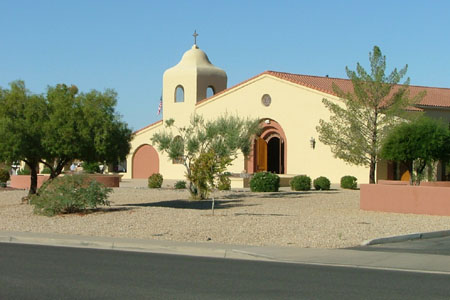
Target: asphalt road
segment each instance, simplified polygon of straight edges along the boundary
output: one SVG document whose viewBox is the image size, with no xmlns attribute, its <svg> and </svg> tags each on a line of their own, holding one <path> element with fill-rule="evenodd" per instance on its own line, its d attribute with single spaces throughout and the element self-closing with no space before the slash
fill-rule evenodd
<svg viewBox="0 0 450 300">
<path fill-rule="evenodd" d="M 86 249 L 0 243 L 0 299 L 450 299 L 450 275 L 362 269 L 358 268 L 331 267 L 294 264 L 207 258 L 105 250 Z"/>
</svg>

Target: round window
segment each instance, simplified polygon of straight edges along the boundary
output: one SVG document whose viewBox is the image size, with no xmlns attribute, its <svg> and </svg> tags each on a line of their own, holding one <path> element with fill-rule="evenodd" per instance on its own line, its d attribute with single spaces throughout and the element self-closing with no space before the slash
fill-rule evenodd
<svg viewBox="0 0 450 300">
<path fill-rule="evenodd" d="M 265 106 L 269 106 L 271 103 L 271 99 L 270 95 L 266 94 L 263 95 L 261 100 L 263 105 Z"/>
</svg>

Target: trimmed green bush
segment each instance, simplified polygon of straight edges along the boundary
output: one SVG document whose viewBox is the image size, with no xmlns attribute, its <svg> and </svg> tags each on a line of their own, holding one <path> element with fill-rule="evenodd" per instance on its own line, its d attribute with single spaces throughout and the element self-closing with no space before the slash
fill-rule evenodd
<svg viewBox="0 0 450 300">
<path fill-rule="evenodd" d="M 36 195 L 32 195 L 30 202 L 34 207 L 34 213 L 49 216 L 60 214 L 80 212 L 84 212 L 88 209 L 95 209 L 99 205 L 105 205 L 109 206 L 108 195 L 112 190 L 85 175 L 69 175 L 58 177 L 53 180 L 45 182 Z"/>
<path fill-rule="evenodd" d="M 299 175 L 294 177 L 293 177 L 290 182 L 291 190 L 300 191 L 306 191 L 311 189 L 311 178 L 305 175 Z"/>
<path fill-rule="evenodd" d="M 184 180 L 180 181 L 177 181 L 174 186 L 175 189 L 186 189 L 186 181 L 182 181 Z"/>
<path fill-rule="evenodd" d="M 357 178 L 353 176 L 348 175 L 342 177 L 340 183 L 340 187 L 346 189 L 356 189 L 357 187 Z"/>
<path fill-rule="evenodd" d="M 218 179 L 218 184 L 217 186 L 218 190 L 231 190 L 231 181 L 229 177 L 225 174 L 224 175 L 220 175 Z"/>
<path fill-rule="evenodd" d="M 51 172 L 50 168 L 46 167 L 39 173 L 44 174 L 51 174 Z"/>
<path fill-rule="evenodd" d="M 148 187 L 151 188 L 161 188 L 163 181 L 163 176 L 159 173 L 153 173 L 148 179 Z"/>
<path fill-rule="evenodd" d="M 280 180 L 279 176 L 273 173 L 265 172 L 259 172 L 255 174 L 254 174 L 250 181 L 250 188 L 252 192 L 276 192 L 279 190 Z"/>
<path fill-rule="evenodd" d="M 18 169 L 17 175 L 31 175 L 31 171 L 28 169 L 20 169 L 19 171 Z"/>
<path fill-rule="evenodd" d="M 0 183 L 5 183 L 10 179 L 10 175 L 8 170 L 4 169 L 0 169 Z"/>
<path fill-rule="evenodd" d="M 323 176 L 321 176 L 313 180 L 313 185 L 315 189 L 316 190 L 329 190 L 330 188 L 330 180 L 327 178 Z"/>
</svg>

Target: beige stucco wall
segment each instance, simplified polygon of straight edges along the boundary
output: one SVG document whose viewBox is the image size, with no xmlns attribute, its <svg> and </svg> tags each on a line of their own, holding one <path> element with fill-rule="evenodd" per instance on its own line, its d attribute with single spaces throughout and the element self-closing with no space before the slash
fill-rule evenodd
<svg viewBox="0 0 450 300">
<path fill-rule="evenodd" d="M 185 167 L 180 164 L 174 164 L 165 153 L 162 153 L 158 151 L 157 146 L 152 144 L 151 139 L 155 133 L 163 131 L 168 130 L 164 125 L 162 121 L 155 124 L 136 133 L 131 143 L 131 148 L 130 153 L 127 157 L 127 171 L 122 178 L 127 179 L 132 178 L 133 166 L 133 156 L 136 151 L 141 145 L 145 144 L 152 145 L 158 152 L 159 158 L 159 169 L 161 174 L 163 175 L 164 179 L 168 179 L 185 180 L 184 173 L 185 175 Z M 176 125 L 181 125 L 177 118 Z M 172 132 L 175 134 L 175 130 Z"/>
<path fill-rule="evenodd" d="M 148 127 L 141 130 L 135 133 L 131 142 L 131 146 L 130 153 L 127 157 L 127 172 L 123 176 L 124 179 L 128 179 L 132 178 L 133 158 L 134 154 L 139 147 L 146 144 L 152 145 L 150 139 L 156 129 L 163 127 L 162 121 L 157 123 L 153 124 Z M 160 152 L 159 154 L 161 159 Z"/>
<path fill-rule="evenodd" d="M 287 138 L 287 174 L 306 174 L 313 179 L 320 176 L 326 176 L 334 183 L 338 183 L 343 175 L 352 175 L 358 178 L 358 183 L 367 183 L 369 175 L 368 168 L 351 166 L 338 159 L 334 158 L 329 147 L 319 142 L 316 127 L 321 119 L 328 119 L 330 114 L 321 101 L 325 97 L 332 99 L 330 95 L 285 81 L 269 75 L 265 74 L 203 103 L 198 104 L 195 112 L 207 118 L 214 118 L 224 113 L 237 114 L 242 117 L 249 117 L 262 119 L 269 118 L 275 120 L 282 126 Z M 241 172 L 245 165 L 241 156 L 230 170 L 234 172 Z M 261 97 L 265 94 L 270 94 L 272 101 L 271 105 L 267 107 L 261 103 Z M 313 150 L 310 145 L 311 136 L 315 138 L 317 146 Z"/>
<path fill-rule="evenodd" d="M 368 168 L 349 165 L 342 161 L 333 157 L 329 147 L 319 141 L 316 129 L 320 119 L 328 119 L 330 114 L 321 101 L 325 97 L 333 99 L 330 95 L 311 89 L 287 82 L 266 74 L 202 103 L 195 106 L 195 112 L 210 120 L 224 113 L 237 114 L 242 117 L 248 117 L 264 119 L 269 118 L 275 120 L 282 126 L 287 138 L 287 158 L 286 173 L 294 175 L 305 174 L 313 179 L 320 176 L 326 176 L 334 183 L 338 183 L 343 175 L 352 175 L 358 178 L 358 183 L 367 183 L 369 174 Z M 181 165 L 173 164 L 166 155 L 160 153 L 160 171 L 166 179 L 184 179 L 185 168 Z M 138 132 L 132 142 L 131 154 L 142 144 L 151 144 L 150 139 L 153 134 L 160 130 L 164 130 L 162 122 Z M 186 109 L 178 110 L 172 107 L 176 113 L 173 112 L 167 115 L 176 119 L 176 123 L 179 127 L 187 123 L 193 111 Z M 231 172 L 240 173 L 245 169 L 244 159 L 241 154 L 229 169 Z M 269 94 L 273 100 L 268 108 L 261 103 L 261 97 L 265 94 Z M 131 178 L 132 168 L 132 154 L 127 158 L 128 171 L 123 178 Z M 316 141 L 315 149 L 311 149 L 310 140 L 313 136 Z"/>
<path fill-rule="evenodd" d="M 205 101 L 200 101 L 206 97 L 206 90 L 208 86 L 213 86 L 216 93 L 226 89 L 227 77 L 223 70 L 212 65 L 204 52 L 194 45 L 190 50 L 186 51 L 179 63 L 165 72 L 163 78 L 163 112 L 164 120 L 173 118 L 178 127 L 187 126 L 193 113 L 200 114 L 206 119 L 213 119 L 225 113 L 236 114 L 242 117 L 258 118 L 262 120 L 269 119 L 276 121 L 282 128 L 286 136 L 287 141 L 285 173 L 289 175 L 306 174 L 313 179 L 320 176 L 326 176 L 334 183 L 339 183 L 341 177 L 345 175 L 351 175 L 358 178 L 358 183 L 368 183 L 369 171 L 367 167 L 350 165 L 341 160 L 334 157 L 329 146 L 320 143 L 316 129 L 320 119 L 329 120 L 330 114 L 322 102 L 323 97 L 339 102 L 337 98 L 331 95 L 277 78 L 269 74 L 263 74 L 231 89 L 227 90 Z M 132 148 L 127 160 L 128 168 L 124 178 L 132 178 L 132 157 L 137 148 L 145 143 L 151 145 L 150 139 L 154 133 L 167 129 L 159 122 L 137 132 L 132 142 Z M 165 179 L 184 179 L 185 167 L 179 164 L 174 164 L 165 154 L 159 153 L 160 171 Z M 433 118 L 441 118 L 450 122 L 450 115 L 449 110 L 426 108 L 426 114 Z M 228 170 L 234 173 L 239 173 L 245 170 L 245 161 L 241 154 Z M 175 103 L 175 90 L 178 85 L 183 85 L 185 98 L 183 103 Z M 383 178 L 387 176 L 387 166 L 384 161 L 379 167 L 377 178 Z M 267 107 L 262 104 L 261 99 L 264 94 L 269 94 L 272 100 L 271 105 Z M 316 142 L 315 149 L 311 148 L 310 141 L 313 137 Z M 176 131 L 171 132 L 176 136 Z"/>
</svg>

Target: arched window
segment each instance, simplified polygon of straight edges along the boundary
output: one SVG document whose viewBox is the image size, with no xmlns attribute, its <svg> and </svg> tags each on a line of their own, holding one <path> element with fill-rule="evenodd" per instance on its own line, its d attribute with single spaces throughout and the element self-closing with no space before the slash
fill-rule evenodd
<svg viewBox="0 0 450 300">
<path fill-rule="evenodd" d="M 206 91 L 206 98 L 208 98 L 214 95 L 215 93 L 214 88 L 212 86 L 208 86 L 207 90 Z"/>
<path fill-rule="evenodd" d="M 175 94 L 175 102 L 184 102 L 184 90 L 183 86 L 179 85 L 176 87 Z"/>
</svg>

